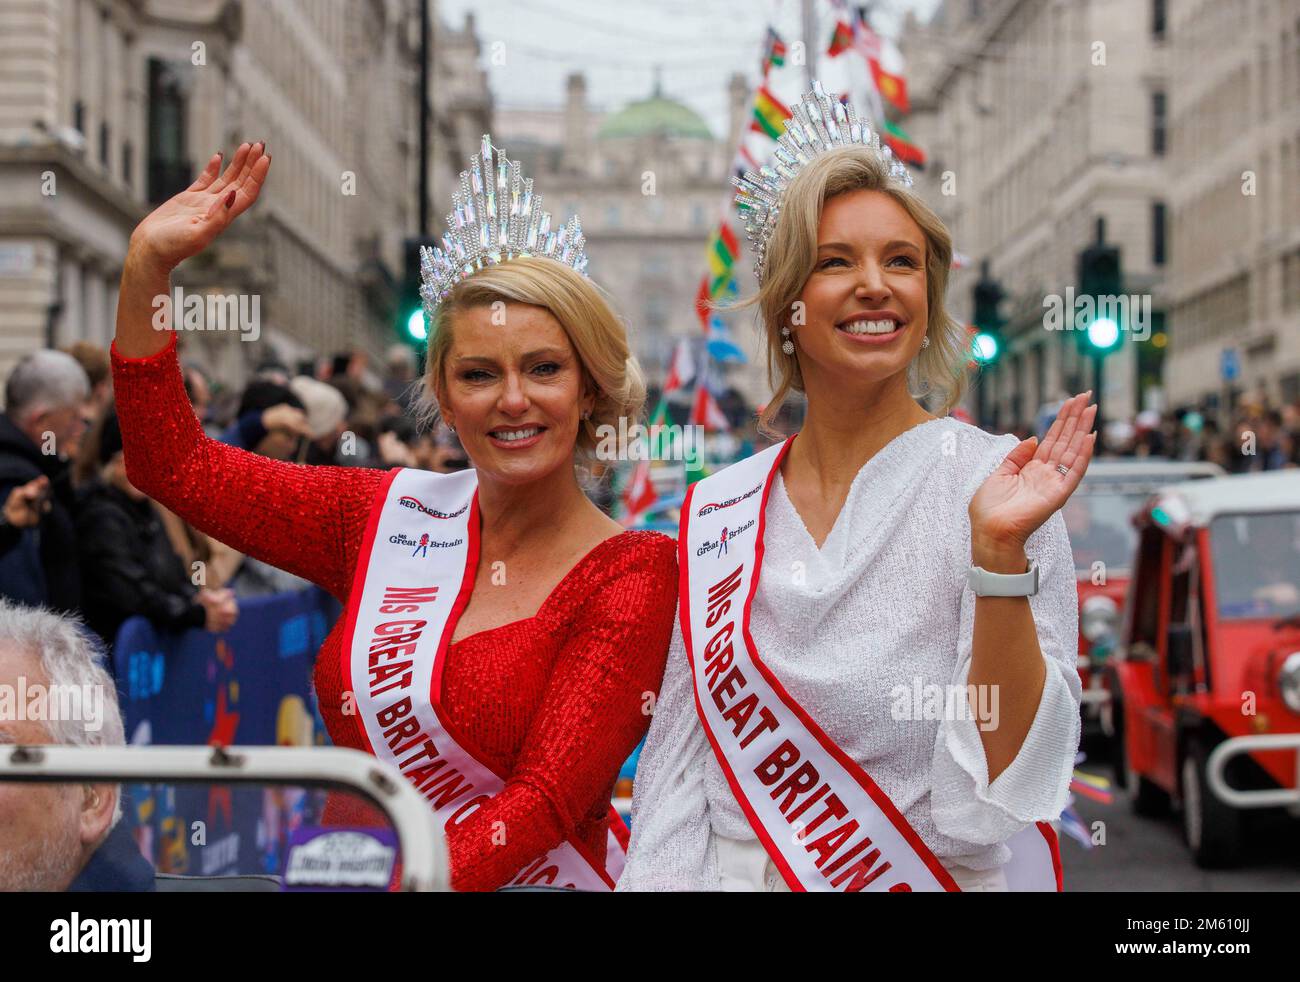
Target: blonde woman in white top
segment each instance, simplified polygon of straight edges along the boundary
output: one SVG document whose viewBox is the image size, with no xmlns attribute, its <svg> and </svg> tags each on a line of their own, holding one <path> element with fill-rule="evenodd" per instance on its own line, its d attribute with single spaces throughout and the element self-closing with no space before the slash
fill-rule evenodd
<svg viewBox="0 0 1300 982">
<path fill-rule="evenodd" d="M 943 308 L 952 243 L 940 219 L 909 189 L 910 177 L 853 118 L 815 86 L 783 140 L 785 171 L 738 183 L 758 249 L 759 307 L 775 392 L 762 421 L 768 425 L 791 389 L 807 393 L 806 423 L 796 438 L 738 465 L 696 486 L 685 508 L 679 559 L 699 585 L 684 589 L 666 672 L 636 778 L 630 856 L 619 890 L 937 889 L 1006 890 L 1016 842 L 1037 841 L 1039 872 L 1059 882 L 1059 861 L 1048 825 L 1063 809 L 1079 738 L 1076 586 L 1061 509 L 1092 457 L 1094 408 L 1087 392 L 1067 401 L 1043 442 L 990 434 L 922 407 L 913 390 L 930 390 L 945 414 L 961 396 L 970 340 Z"/>
</svg>

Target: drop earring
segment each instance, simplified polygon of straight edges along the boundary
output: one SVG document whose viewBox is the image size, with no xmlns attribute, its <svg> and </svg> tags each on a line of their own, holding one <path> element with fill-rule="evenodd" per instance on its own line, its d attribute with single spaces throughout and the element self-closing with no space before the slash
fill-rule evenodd
<svg viewBox="0 0 1300 982">
<path fill-rule="evenodd" d="M 924 337 L 920 347 L 924 350 L 930 346 L 930 340 L 928 335 Z"/>
<path fill-rule="evenodd" d="M 791 332 L 788 326 L 783 326 L 781 330 L 783 341 L 781 346 L 783 353 L 788 356 L 794 354 L 794 346 L 790 336 Z"/>
</svg>

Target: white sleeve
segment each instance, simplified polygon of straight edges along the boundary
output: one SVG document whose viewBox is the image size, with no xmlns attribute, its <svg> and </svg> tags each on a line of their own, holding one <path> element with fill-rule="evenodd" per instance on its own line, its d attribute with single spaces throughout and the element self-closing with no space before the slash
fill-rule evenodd
<svg viewBox="0 0 1300 982">
<path fill-rule="evenodd" d="M 695 708 L 692 679 L 682 637 L 679 618 L 675 618 L 665 674 L 635 777 L 629 850 L 626 865 L 616 887 L 620 891 L 717 891 L 721 888 L 715 850 L 713 846 L 704 779 L 707 756 L 712 753 Z"/>
<path fill-rule="evenodd" d="M 990 785 L 986 757 L 974 714 L 966 713 L 962 719 L 941 720 L 933 758 L 931 811 L 937 830 L 949 837 L 974 844 L 989 845 L 1002 842 L 1031 822 L 1055 820 L 1065 807 L 1080 736 L 1081 685 L 1076 666 L 1078 647 L 1077 587 L 1072 555 L 1063 516 L 1058 510 L 1025 544 L 1028 557 L 1039 564 L 1040 576 L 1039 592 L 1029 601 L 1046 670 L 1043 692 L 1030 729 L 1014 761 Z M 953 684 L 966 686 L 972 656 L 975 596 L 968 585 L 962 589 L 958 659 Z M 969 542 L 969 518 L 964 541 Z"/>
</svg>

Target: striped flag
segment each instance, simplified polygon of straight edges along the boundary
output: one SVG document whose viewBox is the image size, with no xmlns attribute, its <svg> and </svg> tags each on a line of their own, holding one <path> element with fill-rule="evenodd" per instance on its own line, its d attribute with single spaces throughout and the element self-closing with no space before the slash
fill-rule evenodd
<svg viewBox="0 0 1300 982">
<path fill-rule="evenodd" d="M 692 425 L 701 425 L 708 431 L 725 432 L 730 429 L 730 424 L 709 388 L 705 380 L 701 380 L 701 384 L 697 385 L 695 396 L 688 421 Z"/>
<path fill-rule="evenodd" d="M 758 89 L 755 97 L 751 130 L 763 133 L 774 140 L 779 139 L 784 127 L 784 121 L 792 116 L 790 110 L 770 92 L 765 84 Z"/>
<path fill-rule="evenodd" d="M 715 300 L 721 293 L 730 279 L 732 270 L 739 255 L 740 247 L 736 235 L 724 220 L 719 226 L 710 242 L 708 250 L 708 261 L 712 278 L 709 289 L 710 297 Z"/>
<path fill-rule="evenodd" d="M 926 158 L 924 152 L 919 148 L 899 125 L 886 118 L 880 121 L 881 137 L 899 159 L 920 169 L 924 168 Z"/>
<path fill-rule="evenodd" d="M 766 33 L 764 54 L 761 67 L 765 79 L 773 66 L 784 66 L 787 47 L 784 41 L 774 29 L 769 26 Z"/>
</svg>

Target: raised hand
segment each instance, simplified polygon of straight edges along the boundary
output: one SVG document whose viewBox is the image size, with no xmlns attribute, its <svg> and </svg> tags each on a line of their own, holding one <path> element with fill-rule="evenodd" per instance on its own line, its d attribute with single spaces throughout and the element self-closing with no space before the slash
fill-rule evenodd
<svg viewBox="0 0 1300 982">
<path fill-rule="evenodd" d="M 1020 443 L 978 489 L 969 506 L 973 554 L 1013 555 L 1022 551 L 1029 536 L 1063 505 L 1078 485 L 1086 471 L 1094 450 L 1096 434 L 1091 431 L 1097 407 L 1089 402 L 1091 390 L 1066 401 L 1040 445 L 1035 436 Z"/>
<path fill-rule="evenodd" d="M 141 221 L 131 236 L 130 249 L 158 269 L 169 271 L 185 259 L 201 251 L 256 201 L 269 171 L 271 157 L 265 150 L 265 141 L 252 144 L 242 143 L 224 172 L 220 173 L 222 154 L 214 154 L 203 171 L 191 186 L 163 203 Z"/>
</svg>

